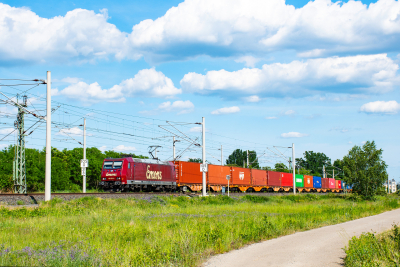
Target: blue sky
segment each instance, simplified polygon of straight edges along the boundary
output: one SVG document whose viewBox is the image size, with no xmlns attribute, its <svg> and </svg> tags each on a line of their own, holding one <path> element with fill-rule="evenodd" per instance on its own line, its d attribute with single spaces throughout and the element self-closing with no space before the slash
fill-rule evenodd
<svg viewBox="0 0 400 267">
<path fill-rule="evenodd" d="M 80 1 L 76 3 L 68 1 L 3 1 L 0 5 L 0 78 L 45 79 L 47 69 L 52 72 L 53 107 L 58 107 L 53 116 L 53 146 L 60 149 L 77 147 L 82 137 L 82 118 L 87 117 L 88 133 L 88 146 L 147 155 L 149 145 L 161 145 L 158 154 L 163 160 L 172 159 L 172 134 L 159 126 L 173 121 L 166 129 L 187 139 L 177 143 L 177 150 L 182 159 L 201 156 L 201 150 L 187 142 L 189 136 L 193 141 L 201 136 L 195 123 L 206 117 L 206 136 L 207 158 L 210 162 L 218 164 L 222 144 L 224 160 L 236 148 L 256 150 L 263 165 L 271 166 L 283 160 L 269 150 L 278 145 L 284 155 L 290 156 L 289 146 L 295 142 L 297 158 L 307 151 L 323 152 L 333 160 L 344 156 L 355 145 L 371 140 L 384 150 L 383 157 L 389 166 L 389 177 L 400 181 L 400 161 L 396 156 L 399 146 L 398 137 L 399 125 L 400 2 L 391 0 L 334 2 L 326 0 L 308 1 L 195 1 Z M 28 108 L 43 113 L 46 88 L 43 84 L 28 91 Z M 15 109 L 6 105 L 0 105 L 0 134 L 4 136 L 12 131 Z M 41 149 L 45 146 L 44 123 L 27 138 L 27 146 Z M 1 87 L 2 92 L 12 97 L 29 86 Z M 15 138 L 13 134 L 0 142 L 2 147 L 12 144 Z M 27 123 L 28 127 L 37 120 L 29 116 Z"/>
</svg>

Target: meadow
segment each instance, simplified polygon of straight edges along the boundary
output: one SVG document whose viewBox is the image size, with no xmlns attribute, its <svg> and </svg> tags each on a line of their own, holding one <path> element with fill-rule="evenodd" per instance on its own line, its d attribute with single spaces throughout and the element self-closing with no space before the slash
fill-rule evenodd
<svg viewBox="0 0 400 267">
<path fill-rule="evenodd" d="M 214 197 L 163 197 L 149 196 L 144 199 L 104 199 L 88 197 L 66 202 L 56 199 L 46 203 L 40 203 L 40 207 L 35 209 L 18 208 L 10 209 L 4 207 L 0 209 L 0 266 L 16 265 L 21 266 L 196 266 L 212 255 L 239 248 L 248 244 L 284 235 L 380 213 L 384 211 L 400 207 L 398 197 L 380 197 L 375 201 L 361 201 L 356 198 L 333 195 L 306 195 L 271 196 L 267 197 L 249 195 L 241 197 L 218 196 Z"/>
</svg>

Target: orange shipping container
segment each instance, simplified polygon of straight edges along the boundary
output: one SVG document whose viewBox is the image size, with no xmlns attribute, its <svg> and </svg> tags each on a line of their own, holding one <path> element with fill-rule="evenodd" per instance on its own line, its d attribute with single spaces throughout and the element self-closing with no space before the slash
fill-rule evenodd
<svg viewBox="0 0 400 267">
<path fill-rule="evenodd" d="M 250 171 L 251 170 L 246 168 L 232 167 L 231 173 L 232 177 L 230 183 L 233 185 L 241 185 L 250 186 L 251 176 Z"/>
<path fill-rule="evenodd" d="M 308 188 L 312 188 L 313 186 L 313 176 L 305 175 L 304 176 L 304 187 Z"/>
<path fill-rule="evenodd" d="M 253 186 L 266 186 L 267 184 L 267 171 L 263 170 L 251 169 L 252 183 Z"/>
<path fill-rule="evenodd" d="M 231 168 L 228 166 L 212 165 L 208 165 L 208 174 L 207 172 L 208 178 L 208 183 L 211 185 L 227 185 L 228 181 L 226 180 L 226 176 L 231 174 L 230 171 Z"/>
<path fill-rule="evenodd" d="M 202 184 L 202 172 L 200 172 L 200 163 L 191 162 L 177 161 L 176 160 L 175 164 L 177 176 L 177 183 L 180 184 Z"/>
<path fill-rule="evenodd" d="M 339 181 L 337 180 L 335 180 L 335 188 L 338 189 L 339 189 Z"/>
</svg>

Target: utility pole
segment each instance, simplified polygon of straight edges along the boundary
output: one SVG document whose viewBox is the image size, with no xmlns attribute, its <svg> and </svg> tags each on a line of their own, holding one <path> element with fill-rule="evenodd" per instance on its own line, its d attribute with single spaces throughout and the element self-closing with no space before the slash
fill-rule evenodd
<svg viewBox="0 0 400 267">
<path fill-rule="evenodd" d="M 249 152 L 250 151 L 246 150 L 247 154 L 247 168 L 249 168 Z"/>
<path fill-rule="evenodd" d="M 23 97 L 23 102 L 20 106 L 18 103 L 18 94 L 17 96 L 18 112 L 17 119 L 15 122 L 15 127 L 17 128 L 18 136 L 17 144 L 16 144 L 14 152 L 15 153 L 13 165 L 13 172 L 14 192 L 22 194 L 26 193 L 26 171 L 25 150 L 25 142 L 24 119 L 24 115 L 25 111 L 24 111 L 23 107 L 27 107 L 27 97 L 25 94 Z"/>
<path fill-rule="evenodd" d="M 203 165 L 206 164 L 206 158 L 205 141 L 205 119 L 206 118 L 202 117 L 202 157 Z M 202 195 L 203 197 L 206 196 L 206 172 L 203 171 L 202 176 Z"/>
<path fill-rule="evenodd" d="M 325 165 L 323 165 L 323 178 L 326 178 Z"/>
<path fill-rule="evenodd" d="M 295 175 L 295 147 L 293 142 L 292 144 L 292 156 L 293 160 L 292 161 L 293 177 L 293 192 L 294 196 L 296 194 L 296 190 Z"/>
<path fill-rule="evenodd" d="M 335 178 L 334 168 L 333 171 L 333 178 Z"/>
<path fill-rule="evenodd" d="M 175 136 L 173 136 L 173 161 L 175 161 Z"/>
<path fill-rule="evenodd" d="M 86 160 L 86 118 L 84 118 L 84 122 L 83 137 L 83 158 L 85 162 Z M 84 167 L 85 170 L 81 173 L 83 173 L 83 193 L 86 193 L 86 171 L 86 167 Z"/>
<path fill-rule="evenodd" d="M 223 163 L 223 147 L 221 144 L 221 166 L 225 165 Z"/>
<path fill-rule="evenodd" d="M 47 78 L 46 82 L 47 86 L 46 109 L 46 157 L 45 178 L 45 201 L 50 201 L 51 199 L 51 72 L 47 70 Z"/>
</svg>

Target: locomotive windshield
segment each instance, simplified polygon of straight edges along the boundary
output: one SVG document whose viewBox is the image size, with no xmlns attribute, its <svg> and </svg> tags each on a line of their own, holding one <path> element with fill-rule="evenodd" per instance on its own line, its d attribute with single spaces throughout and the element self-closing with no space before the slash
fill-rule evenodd
<svg viewBox="0 0 400 267">
<path fill-rule="evenodd" d="M 104 162 L 103 168 L 106 169 L 112 169 L 112 166 L 113 162 L 109 161 L 108 162 Z"/>
<path fill-rule="evenodd" d="M 113 161 L 115 162 L 110 161 L 106 161 L 105 163 L 104 161 L 103 169 L 121 169 L 122 165 L 122 161 Z"/>
<path fill-rule="evenodd" d="M 122 161 L 114 161 L 114 166 L 112 166 L 116 169 L 121 169 L 122 165 Z"/>
</svg>

